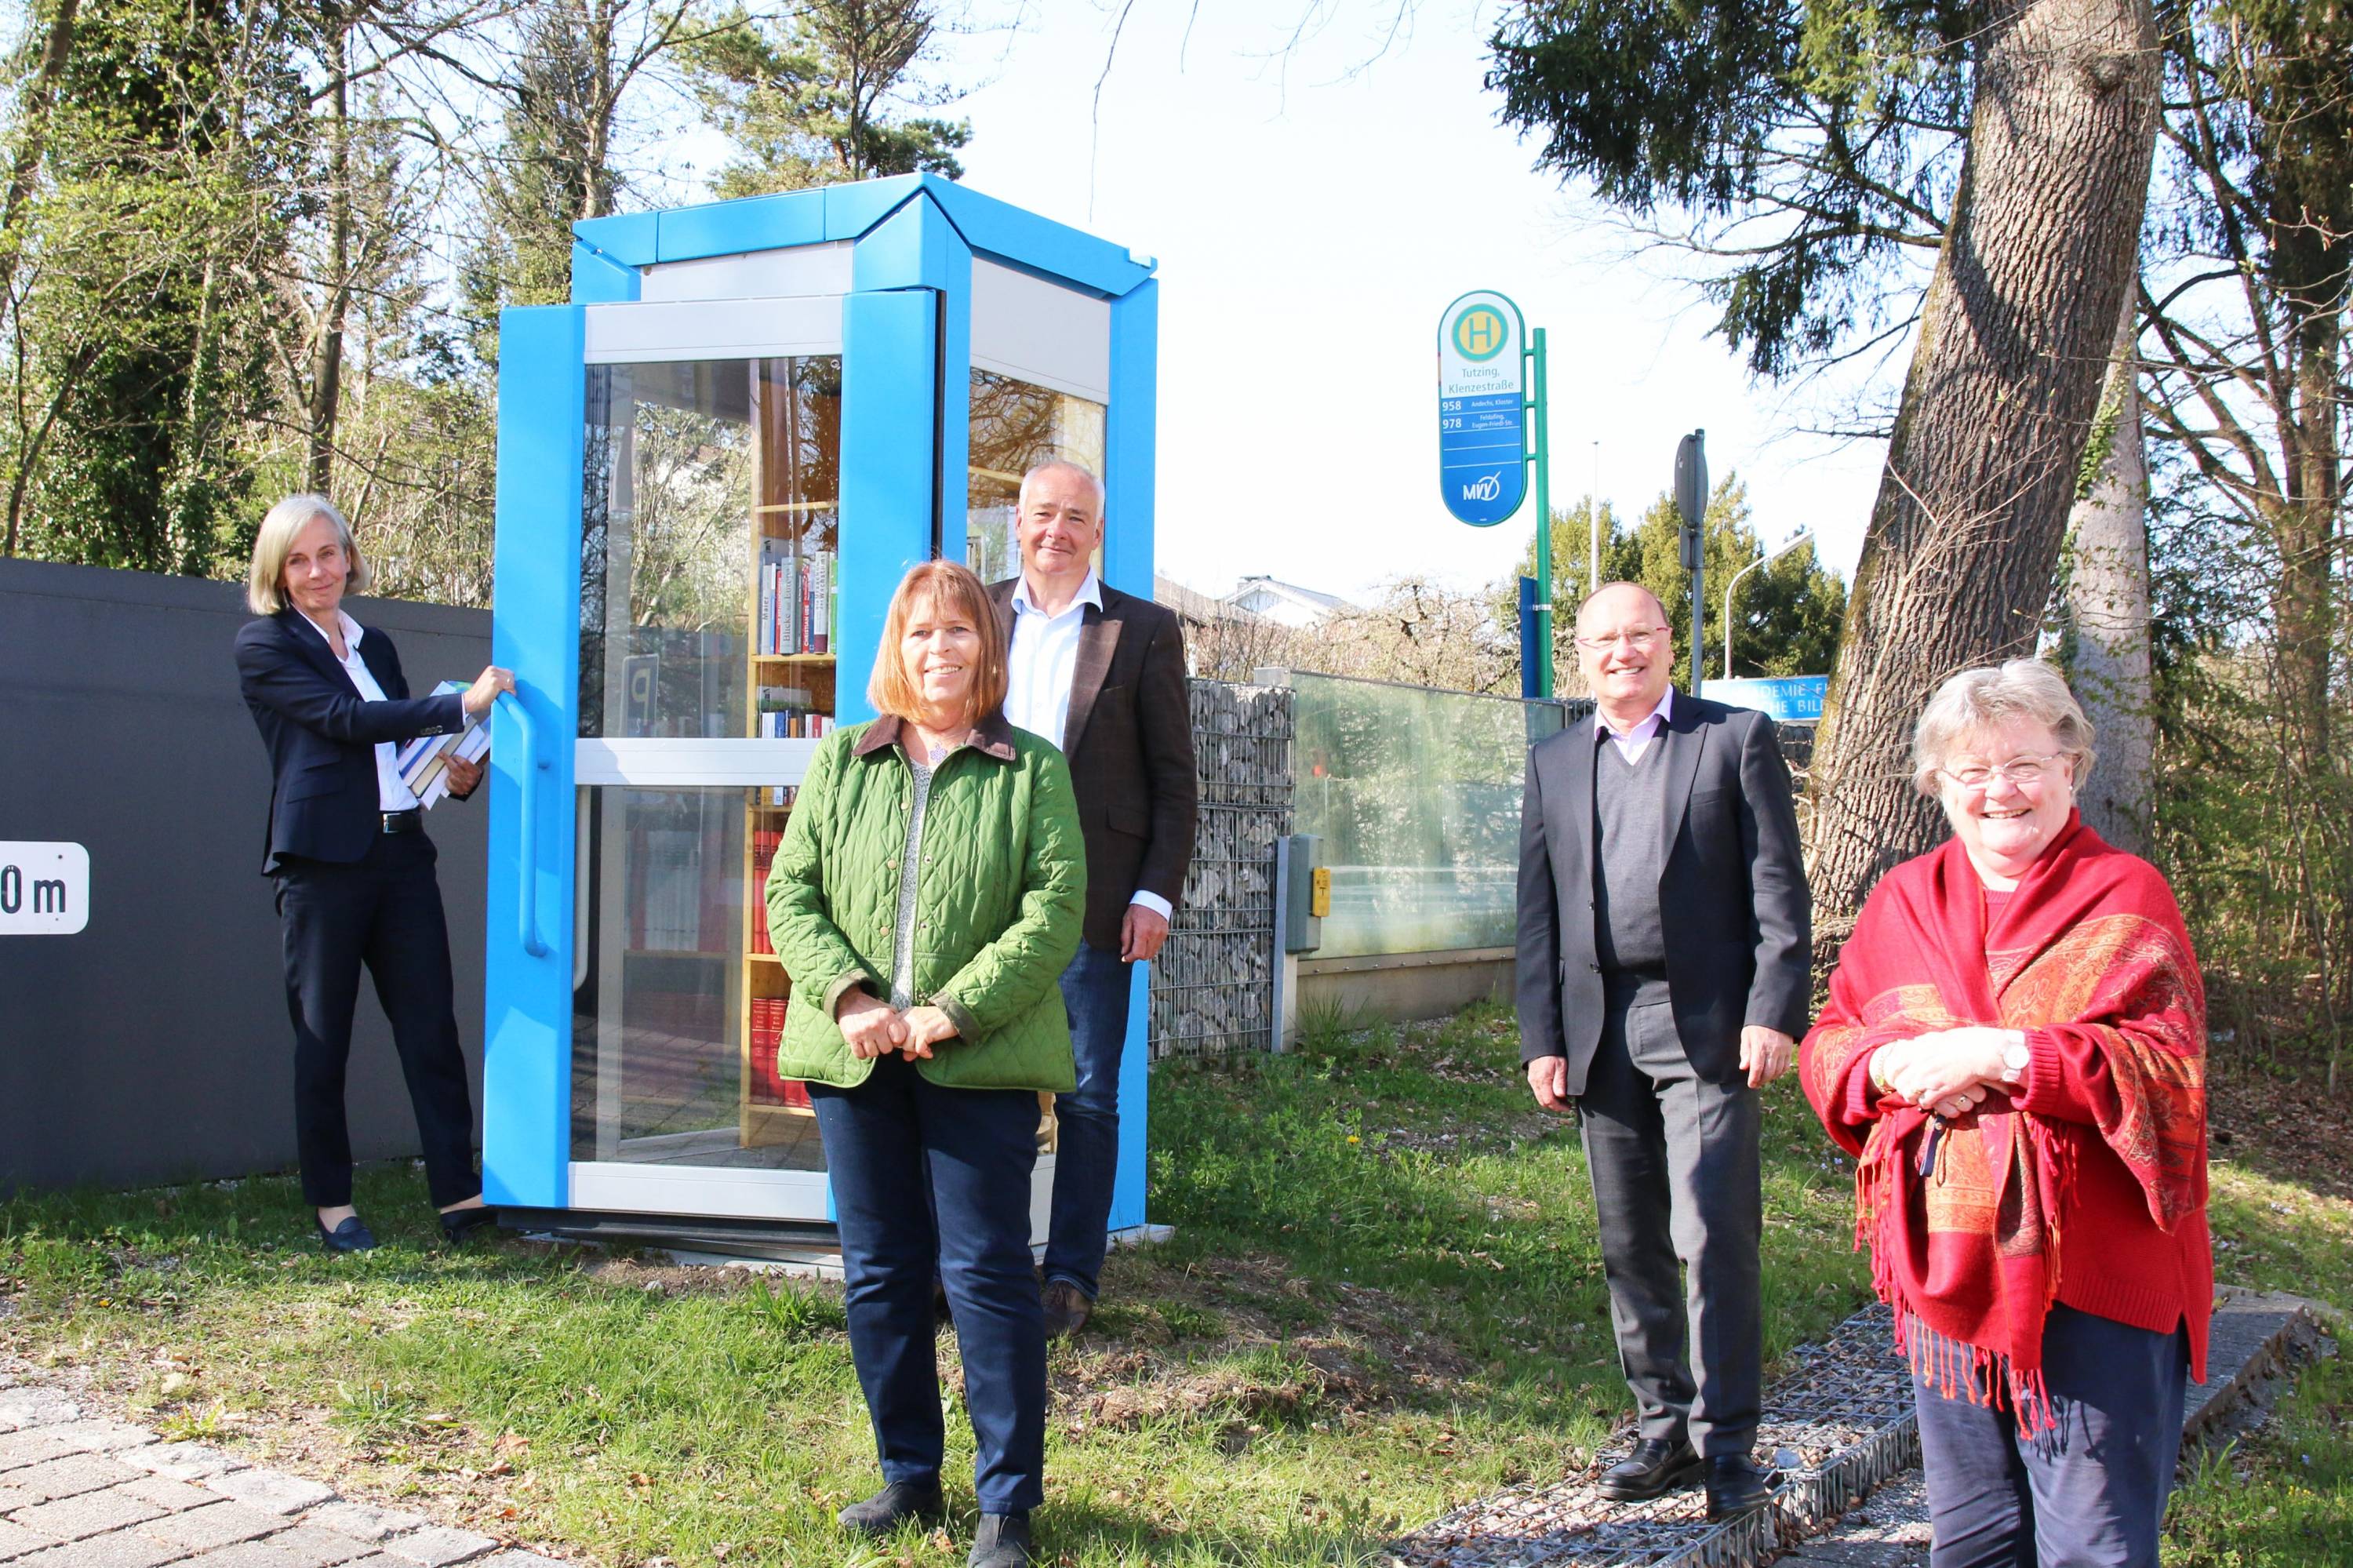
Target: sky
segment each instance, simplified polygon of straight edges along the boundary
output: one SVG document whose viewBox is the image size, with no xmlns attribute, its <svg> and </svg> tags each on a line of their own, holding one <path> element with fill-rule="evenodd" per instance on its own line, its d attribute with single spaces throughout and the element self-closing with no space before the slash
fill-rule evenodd
<svg viewBox="0 0 2353 1568">
<path fill-rule="evenodd" d="M 1630 519 L 1670 488 L 1678 438 L 1704 428 L 1712 476 L 1739 473 L 1768 546 L 1813 526 L 1826 563 L 1851 575 L 1880 470 L 1879 443 L 1834 443 L 1797 432 L 1807 407 L 1785 388 L 1751 384 L 1738 355 L 1707 332 L 1715 313 L 1658 258 L 1633 258 L 1605 211 L 1531 168 L 1534 150 L 1497 122 L 1498 97 L 1482 88 L 1495 0 L 1133 0 L 1092 118 L 1117 10 L 1086 0 L 1034 0 L 1020 26 L 955 37 L 932 71 L 936 80 L 977 86 L 945 112 L 972 121 L 964 179 L 973 187 L 1158 258 L 1161 290 L 1157 551 L 1160 571 L 1205 592 L 1225 593 L 1245 574 L 1265 574 L 1358 599 L 1408 573 L 1472 589 L 1504 576 L 1534 535 L 1535 503 L 1492 529 L 1454 523 L 1438 498 L 1435 336 L 1442 308 L 1471 289 L 1502 290 L 1549 339 L 1553 504 L 1565 512 L 1594 489 Z M 1324 18 L 1295 49 L 1284 42 L 1311 8 Z M 1398 3 L 1409 6 L 1409 26 L 1381 48 Z"/>
</svg>

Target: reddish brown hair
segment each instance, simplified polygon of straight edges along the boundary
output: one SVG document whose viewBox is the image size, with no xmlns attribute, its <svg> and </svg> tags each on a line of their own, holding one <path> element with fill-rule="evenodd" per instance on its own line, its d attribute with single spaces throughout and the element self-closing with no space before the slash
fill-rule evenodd
<svg viewBox="0 0 2353 1568">
<path fill-rule="evenodd" d="M 974 670 L 972 722 L 976 725 L 998 712 L 1006 698 L 1009 681 L 1005 638 L 985 585 L 972 570 L 957 562 L 940 559 L 921 563 L 908 571 L 891 599 L 867 694 L 875 711 L 913 721 L 923 705 L 905 673 L 900 647 L 908 622 L 921 608 L 968 621 L 980 637 L 981 650 Z"/>
</svg>

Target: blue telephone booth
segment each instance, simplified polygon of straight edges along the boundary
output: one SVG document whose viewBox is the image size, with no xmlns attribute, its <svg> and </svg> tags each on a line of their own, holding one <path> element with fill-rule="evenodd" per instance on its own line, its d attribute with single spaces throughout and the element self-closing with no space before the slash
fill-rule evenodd
<svg viewBox="0 0 2353 1568">
<path fill-rule="evenodd" d="M 997 580 L 1018 569 L 1012 525 L 1019 475 L 1048 457 L 1079 461 L 1107 481 L 1106 582 L 1149 598 L 1153 575 L 1156 290 L 1148 259 L 948 182 L 921 175 L 576 224 L 570 304 L 506 310 L 501 318 L 494 656 L 519 682 L 493 721 L 483 1147 L 486 1197 L 552 1228 L 723 1245 L 821 1239 L 831 1212 L 822 1150 L 802 1086 L 777 1079 L 774 1057 L 789 982 L 767 945 L 760 889 L 809 759 L 827 730 L 872 716 L 865 694 L 889 596 L 909 565 L 946 555 Z M 1135 967 L 1113 1231 L 1144 1224 L 1146 975 Z M 1053 1169 L 1051 1109 L 1042 1107 L 1033 1239 L 1041 1239 Z"/>
</svg>

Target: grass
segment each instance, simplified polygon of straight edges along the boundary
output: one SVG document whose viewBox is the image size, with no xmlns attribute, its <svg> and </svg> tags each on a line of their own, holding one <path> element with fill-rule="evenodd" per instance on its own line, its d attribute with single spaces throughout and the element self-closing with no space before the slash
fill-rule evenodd
<svg viewBox="0 0 2353 1568">
<path fill-rule="evenodd" d="M 1053 1353 L 1048 1506 L 1038 1520 L 1050 1561 L 1070 1567 L 1372 1563 L 1382 1542 L 1498 1486 L 1570 1468 L 1626 1414 L 1576 1134 L 1528 1103 L 1507 1014 L 1482 1008 L 1441 1025 L 1396 1029 L 1324 1014 L 1290 1056 L 1164 1065 L 1155 1076 L 1151 1208 L 1175 1240 L 1113 1258 L 1095 1330 Z M 48 1365 L 79 1367 L 131 1415 L 170 1435 L 225 1444 L 379 1499 L 606 1563 L 959 1564 L 963 1542 L 911 1535 L 864 1555 L 832 1530 L 831 1510 L 875 1485 L 871 1440 L 849 1360 L 837 1291 L 783 1280 L 511 1242 L 459 1255 L 440 1251 L 420 1177 L 404 1165 L 364 1171 L 358 1202 L 388 1245 L 368 1256 L 330 1261 L 315 1251 L 292 1183 L 278 1178 L 144 1192 L 41 1194 L 0 1203 L 0 1345 Z M 1866 1271 L 1850 1245 L 1851 1166 L 1826 1145 L 1788 1079 L 1766 1092 L 1766 1326 L 1768 1354 L 1820 1334 L 1866 1298 Z M 2227 1277 L 2310 1290 L 2353 1277 L 2353 1224 L 2345 1205 L 2229 1167 L 2218 1168 L 2214 1215 Z M 970 1525 L 969 1460 L 952 1337 L 945 1337 L 951 1489 Z"/>
<path fill-rule="evenodd" d="M 2353 1557 L 2353 1360 L 2340 1356 L 2311 1365 L 2257 1431 L 2206 1456 L 2194 1477 L 2177 1491 L 2169 1510 L 2166 1568 L 2339 1568 Z"/>
</svg>

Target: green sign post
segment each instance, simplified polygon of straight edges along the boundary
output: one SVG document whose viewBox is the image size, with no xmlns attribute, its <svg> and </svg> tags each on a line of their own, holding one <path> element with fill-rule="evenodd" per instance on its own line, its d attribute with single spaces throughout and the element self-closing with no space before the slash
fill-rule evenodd
<svg viewBox="0 0 2353 1568">
<path fill-rule="evenodd" d="M 1549 497 L 1548 396 L 1546 329 L 1538 327 L 1532 332 L 1529 352 L 1532 389 L 1530 403 L 1534 429 L 1535 493 L 1537 510 L 1536 539 L 1538 657 L 1535 696 L 1547 701 L 1555 695 L 1551 519 Z"/>
</svg>

